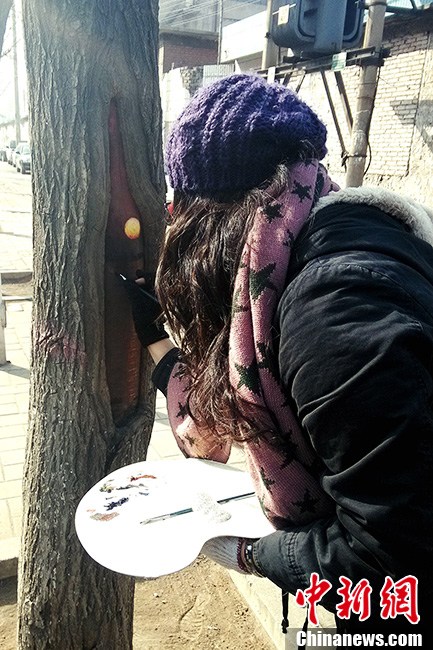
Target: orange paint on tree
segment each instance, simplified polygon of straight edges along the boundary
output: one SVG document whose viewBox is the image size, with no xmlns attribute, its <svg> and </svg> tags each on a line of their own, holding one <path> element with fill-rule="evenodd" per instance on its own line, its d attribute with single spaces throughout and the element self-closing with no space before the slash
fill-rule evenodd
<svg viewBox="0 0 433 650">
<path fill-rule="evenodd" d="M 140 222 L 137 218 L 131 216 L 126 222 L 124 227 L 124 231 L 126 235 L 129 239 L 137 239 L 140 235 L 141 231 L 141 227 Z"/>
</svg>

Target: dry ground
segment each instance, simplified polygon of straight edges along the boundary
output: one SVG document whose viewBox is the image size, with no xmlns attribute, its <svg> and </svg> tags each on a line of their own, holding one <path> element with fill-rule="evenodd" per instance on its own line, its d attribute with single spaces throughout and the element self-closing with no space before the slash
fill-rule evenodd
<svg viewBox="0 0 433 650">
<path fill-rule="evenodd" d="M 274 646 L 237 591 L 226 571 L 206 559 L 200 558 L 192 566 L 182 572 L 155 580 L 137 582 L 135 604 L 134 635 L 134 650 L 173 650 L 177 649 L 200 650 L 272 650 Z M 16 579 L 0 580 L 0 649 L 5 650 L 16 650 Z M 64 650 L 82 650 L 78 648 Z"/>
</svg>

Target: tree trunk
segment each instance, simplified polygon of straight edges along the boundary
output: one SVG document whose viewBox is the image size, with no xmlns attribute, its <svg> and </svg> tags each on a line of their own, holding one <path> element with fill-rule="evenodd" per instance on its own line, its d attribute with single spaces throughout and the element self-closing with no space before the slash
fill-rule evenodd
<svg viewBox="0 0 433 650">
<path fill-rule="evenodd" d="M 12 5 L 12 0 L 0 0 L 0 56 L 2 53 L 3 43 L 9 12 Z"/>
<path fill-rule="evenodd" d="M 133 329 L 129 305 L 115 272 L 132 273 L 137 267 L 153 272 L 163 228 L 164 188 L 161 143 L 161 123 L 157 69 L 157 0 L 104 0 L 98 3 L 87 0 L 23 0 L 24 25 L 29 83 L 29 111 L 33 169 L 34 285 L 30 419 L 23 488 L 23 529 L 19 576 L 19 649 L 131 649 L 134 581 L 101 568 L 85 554 L 75 534 L 74 517 L 78 501 L 94 483 L 118 466 L 144 459 L 154 418 L 155 392 L 150 383 L 151 363 L 146 353 L 141 354 Z M 124 224 L 130 219 L 136 220 L 132 235 Z"/>
</svg>

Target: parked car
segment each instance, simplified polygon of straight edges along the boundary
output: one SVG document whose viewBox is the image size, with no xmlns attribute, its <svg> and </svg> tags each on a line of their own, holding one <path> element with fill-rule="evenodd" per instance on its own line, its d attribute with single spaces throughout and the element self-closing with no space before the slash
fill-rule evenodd
<svg viewBox="0 0 433 650">
<path fill-rule="evenodd" d="M 11 140 L 5 147 L 6 151 L 6 160 L 11 166 L 13 163 L 12 158 L 14 151 L 16 147 L 16 142 L 15 140 Z"/>
<path fill-rule="evenodd" d="M 24 145 L 28 146 L 28 145 L 27 141 L 20 141 L 16 147 L 12 155 L 12 166 L 16 166 L 17 157 L 19 156 Z"/>
<path fill-rule="evenodd" d="M 15 153 L 16 171 L 24 174 L 31 171 L 31 153 L 29 144 L 26 143 L 16 149 Z"/>
</svg>

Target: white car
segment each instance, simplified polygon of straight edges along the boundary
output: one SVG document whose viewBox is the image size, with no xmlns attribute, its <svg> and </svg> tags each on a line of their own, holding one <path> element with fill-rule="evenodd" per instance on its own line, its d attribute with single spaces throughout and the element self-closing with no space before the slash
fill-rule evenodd
<svg viewBox="0 0 433 650">
<path fill-rule="evenodd" d="M 20 141 L 16 147 L 12 154 L 12 160 L 11 164 L 16 167 L 17 158 L 21 153 L 23 146 L 27 146 L 28 148 L 28 144 L 27 141 Z"/>
<path fill-rule="evenodd" d="M 16 145 L 16 144 L 15 140 L 11 140 L 6 146 L 5 148 L 6 156 L 6 160 L 11 166 L 13 163 L 13 156 Z"/>
<path fill-rule="evenodd" d="M 29 144 L 23 144 L 20 148 L 19 152 L 15 154 L 16 171 L 24 174 L 31 171 L 31 153 Z"/>
</svg>

